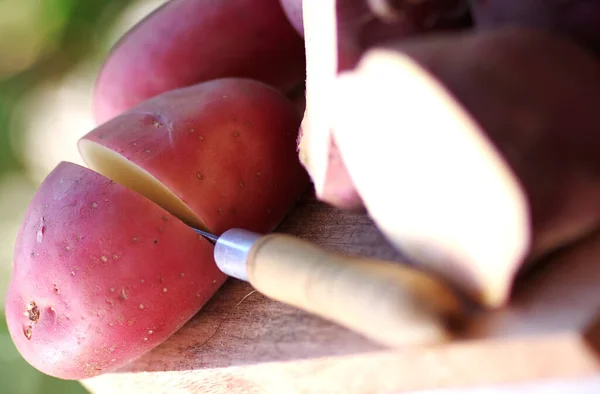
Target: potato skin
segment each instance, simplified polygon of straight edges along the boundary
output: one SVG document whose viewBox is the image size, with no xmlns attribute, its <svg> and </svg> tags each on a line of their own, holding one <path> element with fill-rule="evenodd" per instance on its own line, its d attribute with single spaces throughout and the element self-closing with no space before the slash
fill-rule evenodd
<svg viewBox="0 0 600 394">
<path fill-rule="evenodd" d="M 600 3 L 596 0 L 471 0 L 474 18 L 477 28 L 495 28 L 505 26 L 520 26 L 544 29 L 567 36 L 584 45 L 598 53 L 600 49 Z"/>
<path fill-rule="evenodd" d="M 245 77 L 263 81 L 286 92 L 304 80 L 304 47 L 302 39 L 288 21 L 278 0 L 238 0 L 232 1 L 210 0 L 172 0 L 146 18 L 120 40 L 106 60 L 98 76 L 93 97 L 93 108 L 97 122 L 101 123 L 147 99 L 167 91 L 222 77 Z"/>
<path fill-rule="evenodd" d="M 309 187 L 309 179 L 297 156 L 296 147 L 297 132 L 301 119 L 296 107 L 279 91 L 258 81 L 238 78 L 223 78 L 167 92 L 145 102 L 93 130 L 81 139 L 96 142 L 119 154 L 147 171 L 177 195 L 196 215 L 200 223 L 191 224 L 205 227 L 214 233 L 219 234 L 233 227 L 242 227 L 249 230 L 264 233 L 272 231 L 287 214 L 295 201 Z"/>
<path fill-rule="evenodd" d="M 32 366 L 49 375 L 64 379 L 83 379 L 113 370 L 160 344 L 181 327 L 201 308 L 226 279 L 218 269 L 212 255 L 212 246 L 179 220 L 145 198 L 92 171 L 74 164 L 63 162 L 56 167 L 43 182 L 29 205 L 16 242 L 12 275 L 6 301 L 6 316 L 10 333 L 20 353 Z"/>
<path fill-rule="evenodd" d="M 303 0 L 280 0 L 281 5 L 289 21 L 295 29 L 302 37 L 304 36 L 303 17 L 303 13 L 302 4 Z"/>
<path fill-rule="evenodd" d="M 481 126 L 483 130 L 507 161 L 526 191 L 531 209 L 533 240 L 531 255 L 533 259 L 586 235 L 600 227 L 600 138 L 597 104 L 600 100 L 600 66 L 590 53 L 564 36 L 537 29 L 518 27 L 505 27 L 492 30 L 435 37 L 391 46 L 407 54 L 432 73 L 456 98 Z"/>
</svg>

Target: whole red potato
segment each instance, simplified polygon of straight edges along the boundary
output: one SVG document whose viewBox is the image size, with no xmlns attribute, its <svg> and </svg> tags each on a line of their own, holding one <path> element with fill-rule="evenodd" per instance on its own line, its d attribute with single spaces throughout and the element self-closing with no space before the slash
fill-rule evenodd
<svg viewBox="0 0 600 394">
<path fill-rule="evenodd" d="M 224 77 L 245 77 L 259 80 L 287 92 L 302 84 L 304 77 L 304 47 L 302 39 L 288 21 L 278 0 L 240 0 L 230 1 L 198 0 L 171 0 L 143 20 L 117 43 L 101 69 L 95 87 L 92 104 L 97 122 L 102 123 L 145 100 L 170 90 Z"/>
</svg>

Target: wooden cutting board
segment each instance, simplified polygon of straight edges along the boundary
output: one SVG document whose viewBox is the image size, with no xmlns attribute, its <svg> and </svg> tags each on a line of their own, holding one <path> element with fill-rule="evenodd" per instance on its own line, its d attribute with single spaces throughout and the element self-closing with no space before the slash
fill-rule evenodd
<svg viewBox="0 0 600 394">
<path fill-rule="evenodd" d="M 334 324 L 264 297 L 245 283 L 230 278 L 213 298 L 186 326 L 157 348 L 116 372 L 83 381 L 88 390 L 95 394 L 146 393 L 150 394 L 205 393 L 404 393 L 409 392 L 430 393 L 600 393 L 600 232 L 584 240 L 577 250 L 567 250 L 556 254 L 534 272 L 521 278 L 515 289 L 512 304 L 508 308 L 474 317 L 453 342 L 435 346 L 417 346 L 391 350 L 382 348 L 364 338 Z M 342 212 L 319 202 L 309 192 L 278 230 L 309 240 L 329 250 L 360 256 L 402 261 L 401 255 L 390 246 L 365 213 Z"/>
</svg>

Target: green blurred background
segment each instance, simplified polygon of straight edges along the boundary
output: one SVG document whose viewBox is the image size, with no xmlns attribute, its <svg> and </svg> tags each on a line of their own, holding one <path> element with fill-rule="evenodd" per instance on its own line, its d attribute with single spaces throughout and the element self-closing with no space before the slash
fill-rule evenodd
<svg viewBox="0 0 600 394">
<path fill-rule="evenodd" d="M 40 182 L 60 161 L 67 160 L 82 164 L 76 148 L 76 140 L 94 127 L 90 106 L 91 93 L 96 75 L 108 52 L 120 36 L 146 15 L 167 0 L 0 0 L 0 293 L 3 301 L 10 276 L 11 262 L 15 238 L 23 213 Z M 2 318 L 0 324 L 0 394 L 64 394 L 87 393 L 78 382 L 62 381 L 45 376 L 28 365 L 18 353 L 7 331 L 2 301 Z"/>
</svg>

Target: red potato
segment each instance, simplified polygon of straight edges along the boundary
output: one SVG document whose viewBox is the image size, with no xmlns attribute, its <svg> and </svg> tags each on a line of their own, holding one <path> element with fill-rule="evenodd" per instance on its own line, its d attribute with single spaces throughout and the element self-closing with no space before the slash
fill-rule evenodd
<svg viewBox="0 0 600 394">
<path fill-rule="evenodd" d="M 32 366 L 49 375 L 64 379 L 83 379 L 115 369 L 161 343 L 186 323 L 206 302 L 226 279 L 217 268 L 212 257 L 212 246 L 179 220 L 146 198 L 92 171 L 71 163 L 63 162 L 56 167 L 43 182 L 35 194 L 26 213 L 16 242 L 12 274 L 6 300 L 6 316 L 10 334 L 20 353 Z"/>
<path fill-rule="evenodd" d="M 275 89 L 254 80 L 230 78 L 208 82 L 164 93 L 141 104 L 95 129 L 79 141 L 79 148 L 84 161 L 94 170 L 147 196 L 189 224 L 219 234 L 228 229 L 236 226 L 259 232 L 269 232 L 282 220 L 295 200 L 308 186 L 308 177 L 296 156 L 296 137 L 301 118 L 293 104 Z"/>
<path fill-rule="evenodd" d="M 596 51 L 600 51 L 600 2 L 596 0 L 471 0 L 474 18 L 477 26 L 481 28 L 494 28 L 509 25 L 516 25 L 548 29 L 568 36 Z"/>
<path fill-rule="evenodd" d="M 417 35 L 427 34 L 437 31 L 462 29 L 470 26 L 470 14 L 467 0 L 406 1 L 401 3 L 383 0 L 372 1 L 356 0 L 323 0 L 319 1 L 304 1 L 303 6 L 303 30 L 305 35 L 307 52 L 307 108 L 299 141 L 300 159 L 310 174 L 319 198 L 337 207 L 352 210 L 362 209 L 363 203 L 352 182 L 331 132 L 331 125 L 328 119 L 331 107 L 330 86 L 337 73 L 354 68 L 364 51 L 376 44 L 391 39 L 408 39 Z M 401 4 L 394 8 L 393 4 Z"/>
<path fill-rule="evenodd" d="M 515 274 L 554 250 L 582 238 L 600 227 L 600 141 L 597 105 L 600 100 L 600 66 L 588 51 L 559 35 L 529 29 L 505 28 L 495 30 L 437 35 L 393 43 L 369 51 L 355 70 L 343 74 L 336 80 L 332 114 L 340 152 L 370 215 L 391 241 L 408 256 L 452 283 L 485 307 L 494 308 L 508 303 Z M 379 178 L 387 175 L 386 170 L 394 174 L 387 183 Z M 368 128 L 370 133 L 365 137 L 359 133 Z"/>
<path fill-rule="evenodd" d="M 93 97 L 93 108 L 97 122 L 102 123 L 139 103 L 164 92 L 217 78 L 228 77 L 245 77 L 259 80 L 272 85 L 286 92 L 304 82 L 304 47 L 302 39 L 287 20 L 278 0 L 247 0 L 225 1 L 203 0 L 172 0 L 146 18 L 120 40 L 109 56 L 98 76 Z"/>
<path fill-rule="evenodd" d="M 257 81 L 233 78 L 212 81 L 166 93 L 143 103 L 97 128 L 79 141 L 80 151 L 93 170 L 62 162 L 43 182 L 30 204 L 16 242 L 13 271 L 7 298 L 6 314 L 11 335 L 23 357 L 42 372 L 62 379 L 84 379 L 113 370 L 160 344 L 192 317 L 216 291 L 226 278 L 214 264 L 211 245 L 187 226 L 192 225 L 217 233 L 232 227 L 240 227 L 261 232 L 269 232 L 283 219 L 297 198 L 308 187 L 308 177 L 297 157 L 295 139 L 300 120 L 296 107 L 279 91 Z"/>
</svg>

